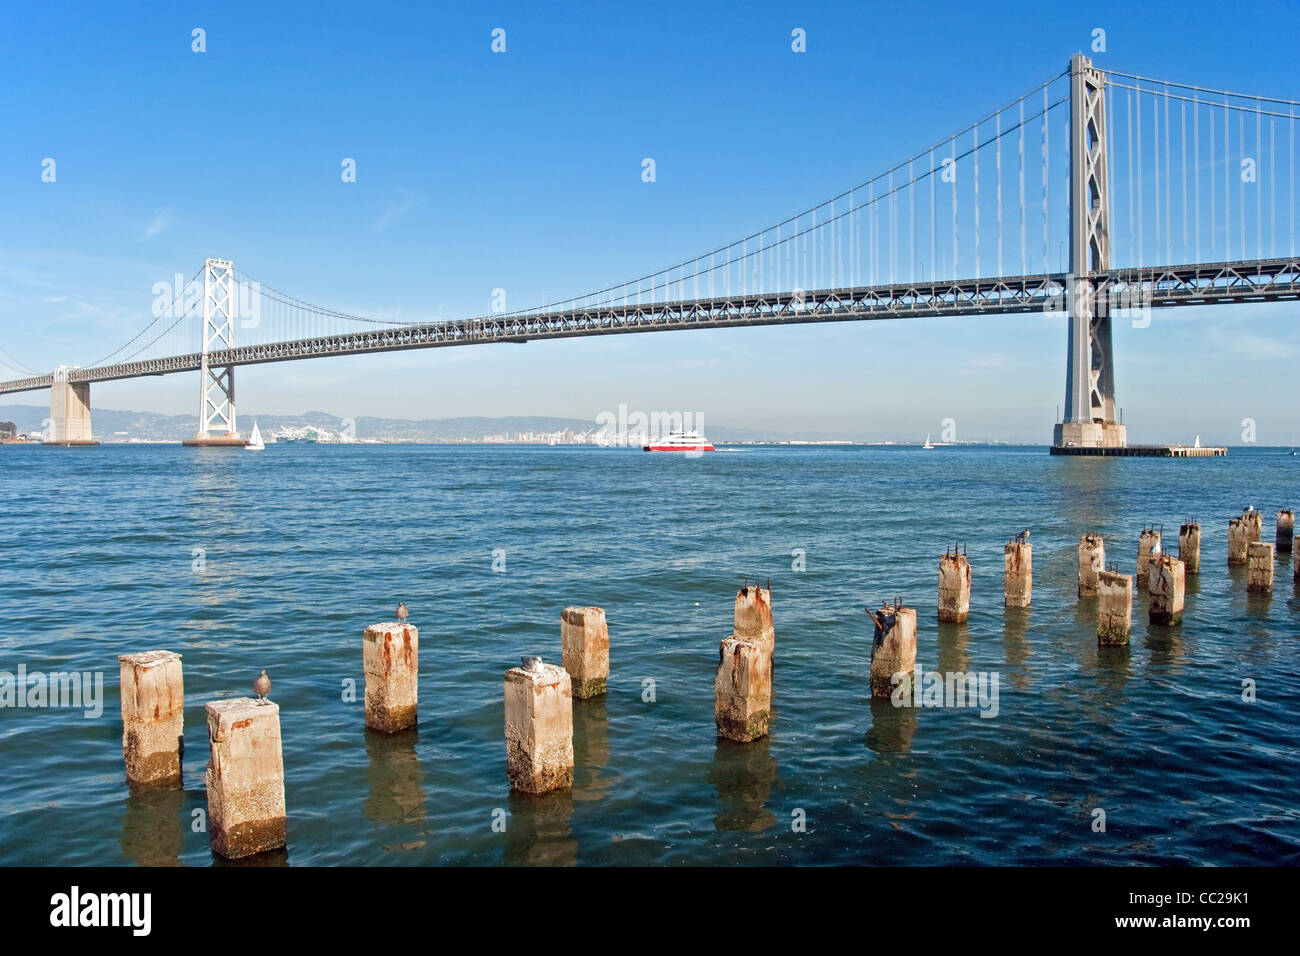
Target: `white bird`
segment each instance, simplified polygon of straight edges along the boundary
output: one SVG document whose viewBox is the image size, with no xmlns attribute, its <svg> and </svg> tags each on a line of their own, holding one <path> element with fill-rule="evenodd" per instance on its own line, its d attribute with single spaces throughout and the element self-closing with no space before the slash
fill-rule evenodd
<svg viewBox="0 0 1300 956">
<path fill-rule="evenodd" d="M 1161 544 L 1158 538 L 1153 544 L 1150 553 L 1151 557 L 1158 557 L 1162 552 Z"/>
</svg>

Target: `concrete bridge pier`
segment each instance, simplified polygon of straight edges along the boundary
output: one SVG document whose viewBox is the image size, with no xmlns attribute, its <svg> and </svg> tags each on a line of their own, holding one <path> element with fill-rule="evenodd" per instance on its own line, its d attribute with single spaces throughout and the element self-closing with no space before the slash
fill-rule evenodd
<svg viewBox="0 0 1300 956">
<path fill-rule="evenodd" d="M 44 444 L 65 447 L 94 446 L 100 443 L 92 438 L 90 408 L 90 382 L 68 382 L 68 367 L 60 367 L 54 374 L 54 381 L 51 387 L 50 431 L 45 434 Z"/>
</svg>

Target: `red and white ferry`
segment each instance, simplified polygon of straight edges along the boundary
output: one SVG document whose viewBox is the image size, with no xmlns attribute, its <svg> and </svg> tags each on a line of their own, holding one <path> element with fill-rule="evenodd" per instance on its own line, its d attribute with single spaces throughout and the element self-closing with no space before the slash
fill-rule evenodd
<svg viewBox="0 0 1300 956">
<path fill-rule="evenodd" d="M 715 451 L 714 445 L 696 431 L 675 431 L 661 439 L 653 439 L 650 444 L 643 445 L 643 451 L 668 452 L 697 452 Z"/>
</svg>

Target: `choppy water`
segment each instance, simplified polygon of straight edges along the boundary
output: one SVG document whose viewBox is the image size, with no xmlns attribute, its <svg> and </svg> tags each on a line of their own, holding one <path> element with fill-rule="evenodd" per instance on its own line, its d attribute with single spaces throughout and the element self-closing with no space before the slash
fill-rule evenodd
<svg viewBox="0 0 1300 956">
<path fill-rule="evenodd" d="M 555 447 L 277 446 L 261 453 L 122 446 L 80 450 L 0 448 L 1 669 L 104 671 L 105 713 L 97 720 L 70 710 L 0 710 L 0 863 L 212 864 L 206 834 L 191 830 L 192 811 L 204 806 L 205 700 L 246 693 L 260 667 L 270 670 L 282 716 L 291 864 L 564 863 L 1300 863 L 1300 630 L 1288 556 L 1281 557 L 1271 598 L 1247 597 L 1243 570 L 1226 568 L 1226 520 L 1248 503 L 1266 511 L 1266 540 L 1278 505 L 1300 506 L 1300 459 L 1279 450 L 1234 450 L 1226 460 L 1054 459 L 1042 449 L 743 448 L 692 459 L 627 451 Z M 605 606 L 611 631 L 613 671 L 606 700 L 575 703 L 576 782 L 572 792 L 537 799 L 510 795 L 505 774 L 502 673 L 528 651 L 559 660 L 559 611 L 571 603 Z M 1131 573 L 1141 524 L 1164 523 L 1168 551 L 1185 516 L 1203 521 L 1202 574 L 1190 579 L 1180 628 L 1147 627 L 1145 597 L 1136 600 L 1131 649 L 1097 649 L 1093 605 L 1075 598 L 1076 539 L 1087 529 L 1106 535 L 1109 557 Z M 116 655 L 157 647 L 185 657 L 185 790 L 132 797 L 123 779 Z M 869 698 L 866 604 L 898 593 L 919 609 L 919 663 L 928 669 L 998 671 L 999 715 L 985 720 L 973 709 L 897 709 Z M 715 739 L 711 680 L 741 579 L 772 576 L 777 638 L 773 734 L 741 746 Z M 419 734 L 389 740 L 364 730 L 361 704 L 342 701 L 344 680 L 362 682 L 361 630 L 390 616 L 399 597 L 408 603 L 422 640 Z M 968 626 L 936 625 L 937 559 L 951 539 L 967 540 L 975 578 Z M 1026 524 L 1034 530 L 1033 609 L 1003 612 L 1001 544 Z M 1257 703 L 1241 701 L 1243 678 L 1257 681 Z M 791 572 L 793 549 L 806 550 L 806 572 Z M 492 572 L 493 549 L 505 549 L 506 573 Z M 505 834 L 491 828 L 495 809 L 509 813 Z M 1106 832 L 1093 832 L 1094 808 L 1106 810 Z M 644 678 L 655 681 L 655 702 L 643 701 Z"/>
</svg>

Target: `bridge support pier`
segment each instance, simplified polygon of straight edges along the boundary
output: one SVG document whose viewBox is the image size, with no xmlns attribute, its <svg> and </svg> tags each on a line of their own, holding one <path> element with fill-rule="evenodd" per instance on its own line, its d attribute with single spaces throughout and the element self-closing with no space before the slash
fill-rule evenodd
<svg viewBox="0 0 1300 956">
<path fill-rule="evenodd" d="M 68 368 L 61 367 L 55 371 L 51 392 L 50 430 L 46 433 L 44 444 L 66 447 L 81 446 L 94 446 L 100 443 L 92 438 L 90 410 L 90 382 L 68 382 Z"/>
<path fill-rule="evenodd" d="M 1110 269 L 1108 212 L 1109 204 L 1106 141 L 1105 75 L 1081 54 L 1075 54 L 1070 61 L 1070 134 L 1071 140 L 1070 205 L 1070 270 L 1065 291 L 1069 325 L 1066 400 L 1063 421 L 1055 425 L 1053 443 L 1056 447 L 1125 448 L 1126 428 L 1116 419 L 1111 320 L 1104 298 L 1099 304 L 1095 274 Z"/>
</svg>

